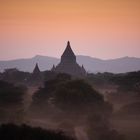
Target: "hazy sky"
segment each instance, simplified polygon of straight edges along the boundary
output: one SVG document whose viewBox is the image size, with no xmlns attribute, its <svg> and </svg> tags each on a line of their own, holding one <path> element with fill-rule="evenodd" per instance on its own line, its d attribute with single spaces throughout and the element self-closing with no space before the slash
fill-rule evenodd
<svg viewBox="0 0 140 140">
<path fill-rule="evenodd" d="M 31 57 L 37 54 L 51 56 L 60 57 L 62 53 L 66 46 L 66 42 L 69 40 L 71 41 L 71 45 L 73 49 L 76 54 L 87 55 L 104 59 L 120 57 L 125 56 L 131 56 L 140 57 L 140 0 L 0 0 L 0 59 L 10 59 Z"/>
</svg>

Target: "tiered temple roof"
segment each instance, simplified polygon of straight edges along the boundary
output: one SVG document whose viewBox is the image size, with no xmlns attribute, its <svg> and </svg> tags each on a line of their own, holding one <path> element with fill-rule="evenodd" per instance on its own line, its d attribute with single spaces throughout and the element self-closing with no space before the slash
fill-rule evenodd
<svg viewBox="0 0 140 140">
<path fill-rule="evenodd" d="M 65 73 L 76 76 L 85 76 L 86 74 L 86 72 L 83 66 L 82 67 L 80 66 L 79 65 L 76 61 L 76 57 L 72 49 L 71 48 L 70 42 L 68 40 L 66 48 L 64 52 L 61 57 L 61 62 L 56 66 L 57 67 L 53 66 L 52 71 L 59 73 Z"/>
</svg>

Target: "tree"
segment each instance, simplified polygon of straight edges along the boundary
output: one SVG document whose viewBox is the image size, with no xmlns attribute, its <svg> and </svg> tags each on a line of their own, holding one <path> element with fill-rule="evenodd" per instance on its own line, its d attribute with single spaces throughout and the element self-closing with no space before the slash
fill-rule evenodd
<svg viewBox="0 0 140 140">
<path fill-rule="evenodd" d="M 71 76 L 67 74 L 57 74 L 59 75 L 55 76 L 55 78 L 48 80 L 44 83 L 44 87 L 43 88 L 39 88 L 39 90 L 35 93 L 34 93 L 33 97 L 33 101 L 31 106 L 30 109 L 32 110 L 36 109 L 34 110 L 39 109 L 39 111 L 41 107 L 43 110 L 44 106 L 48 105 L 48 102 L 53 95 L 52 95 L 53 93 L 56 89 L 57 88 L 61 86 L 61 84 L 67 81 L 71 80 Z"/>
<path fill-rule="evenodd" d="M 75 127 L 83 127 L 86 129 L 87 133 L 89 129 L 95 131 L 91 128 L 96 125 L 96 126 L 100 125 L 103 128 L 108 128 L 109 130 L 110 125 L 109 121 L 112 110 L 112 106 L 107 102 L 105 102 L 103 96 L 93 89 L 92 86 L 87 83 L 83 80 L 77 79 L 73 79 L 68 76 L 64 75 L 59 75 L 54 79 L 46 82 L 44 87 L 34 94 L 32 107 L 38 108 L 39 112 L 39 113 L 43 112 L 47 113 L 43 115 L 47 118 L 50 117 L 51 120 L 57 124 L 58 124 L 58 127 L 71 131 L 71 133 L 73 132 Z M 34 110 L 37 114 L 38 113 L 35 108 Z M 89 125 L 91 120 L 92 124 L 93 125 Z M 102 119 L 97 119 L 97 118 L 101 118 Z"/>
<path fill-rule="evenodd" d="M 19 118 L 20 114 L 23 110 L 23 97 L 26 91 L 26 88 L 22 86 L 14 86 L 13 84 L 2 81 L 0 81 L 0 109 L 3 113 L 3 115 L 1 115 L 1 120 L 5 119 L 3 120 L 8 121 L 6 120 L 11 121 L 16 121 L 17 118 Z"/>
<path fill-rule="evenodd" d="M 93 110 L 94 108 L 98 109 L 102 106 L 104 105 L 104 101 L 103 96 L 96 91 L 88 84 L 85 81 L 81 80 L 70 80 L 72 81 L 68 81 L 61 84 L 61 86 L 57 87 L 55 91 L 54 90 L 53 99 L 53 104 L 57 107 L 65 111 L 66 112 L 75 112 L 76 110 L 77 114 L 82 107 L 83 112 L 84 111 L 88 111 L 86 112 Z"/>
<path fill-rule="evenodd" d="M 20 126 L 19 126 L 12 124 L 4 124 L 0 126 L 0 139 L 3 140 L 73 140 L 73 138 L 71 138 L 63 134 L 65 133 L 61 132 L 57 132 L 48 130 L 44 130 L 44 129 L 38 127 L 34 128 L 30 126 L 24 124 Z"/>
</svg>

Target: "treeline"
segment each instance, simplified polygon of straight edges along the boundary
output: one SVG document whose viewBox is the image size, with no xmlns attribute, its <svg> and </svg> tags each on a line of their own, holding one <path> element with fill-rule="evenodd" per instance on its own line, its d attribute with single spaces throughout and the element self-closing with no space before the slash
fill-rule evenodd
<svg viewBox="0 0 140 140">
<path fill-rule="evenodd" d="M 14 84 L 10 84 L 6 82 L 0 81 L 0 98 L 1 110 L 2 112 L 0 118 L 1 123 L 6 122 L 22 123 L 23 122 L 32 122 L 32 119 L 35 120 L 34 123 L 41 120 L 45 123 L 51 123 L 55 124 L 55 129 L 59 129 L 65 131 L 75 138 L 76 128 L 82 129 L 87 136 L 88 139 L 100 140 L 104 139 L 113 140 L 111 139 L 118 140 L 122 140 L 125 138 L 112 128 L 110 121 L 113 109 L 111 104 L 109 102 L 105 101 L 103 96 L 98 92 L 89 84 L 83 79 L 76 79 L 66 74 L 59 74 L 51 78 L 44 83 L 44 86 L 39 88 L 37 92 L 35 92 L 32 98 L 31 106 L 24 113 L 23 97 L 26 93 L 26 89 L 21 86 L 15 86 Z M 35 132 L 33 132 L 28 129 L 31 134 Z M 24 121 L 24 117 L 26 118 Z M 7 133 L 8 135 L 8 130 Z"/>
<path fill-rule="evenodd" d="M 93 85 L 98 87 L 99 86 L 101 87 L 109 85 L 117 85 L 121 88 L 125 90 L 140 90 L 140 71 L 136 71 L 138 72 L 131 72 L 118 74 L 108 73 L 109 72 L 101 73 L 95 73 L 97 74 L 90 73 L 92 74 L 88 73 L 85 77 L 81 77 L 83 78 L 89 82 Z M 53 78 L 58 74 L 51 71 L 47 71 L 41 72 L 39 73 L 41 74 L 35 75 L 32 73 L 24 72 L 17 70 L 19 69 L 12 68 L 14 69 L 8 69 L 6 70 L 2 73 L 0 73 L 0 80 L 1 80 L 17 84 L 17 83 L 24 84 L 28 86 L 28 85 L 32 85 L 40 83 L 44 83 L 44 81 L 49 80 Z"/>
<path fill-rule="evenodd" d="M 93 87 L 83 80 L 79 79 L 74 79 L 70 76 L 66 74 L 58 74 L 54 79 L 46 81 L 44 87 L 40 88 L 34 95 L 33 97 L 33 101 L 29 110 L 33 117 L 41 118 L 45 119 L 45 118 L 49 119 L 49 122 L 54 122 L 58 125 L 56 127 L 63 129 L 67 131 L 72 134 L 74 133 L 75 129 L 75 128 L 79 128 L 84 129 L 84 133 L 88 134 L 87 135 L 87 139 L 96 140 L 100 140 L 105 139 L 110 140 L 114 139 L 115 140 L 122 140 L 125 138 L 117 132 L 117 131 L 112 128 L 110 121 L 110 119 L 113 109 L 111 104 L 104 100 L 104 97 L 98 92 L 92 88 Z"/>
<path fill-rule="evenodd" d="M 46 80 L 54 78 L 57 74 L 53 72 L 49 71 L 45 71 L 37 73 L 33 73 L 25 72 L 19 70 L 15 68 L 10 68 L 12 69 L 7 69 L 2 73 L 0 73 L 0 80 L 16 84 L 23 84 L 27 86 L 33 86 L 40 85 Z"/>
<path fill-rule="evenodd" d="M 105 72 L 106 73 L 89 74 L 87 75 L 87 79 L 91 84 L 99 86 L 108 85 L 117 85 L 121 88 L 123 89 L 121 90 L 128 90 L 126 91 L 131 90 L 140 91 L 140 71 L 136 71 L 138 72 L 133 72 L 118 74 L 109 73 Z"/>
<path fill-rule="evenodd" d="M 26 86 L 22 86 L 17 84 L 21 77 L 24 79 L 27 76 L 25 72 L 19 79 L 18 78 L 19 75 L 16 75 L 17 79 L 13 83 L 10 79 L 10 84 L 8 81 L 9 78 L 0 81 L 0 122 L 3 123 L 11 122 L 15 123 L 32 122 L 32 119 L 36 120 L 43 120 L 46 124 L 49 119 L 49 123 L 55 124 L 56 129 L 60 129 L 65 131 L 74 136 L 76 132 L 75 128 L 81 128 L 87 135 L 88 139 L 93 140 L 100 140 L 104 139 L 111 140 L 123 140 L 124 136 L 119 134 L 112 126 L 110 120 L 114 112 L 112 103 L 113 104 L 118 100 L 120 105 L 121 100 L 126 103 L 126 96 L 129 92 L 131 96 L 130 95 L 130 100 L 135 98 L 139 99 L 139 86 L 140 72 L 134 72 L 123 74 L 101 73 L 93 74 L 89 74 L 85 77 L 81 79 L 73 77 L 69 75 L 65 74 L 57 74 L 50 72 L 45 72 L 43 81 L 44 85 L 37 90 L 33 95 L 31 104 L 27 110 L 24 109 L 24 97 L 27 92 Z M 104 99 L 104 96 L 94 89 L 94 86 L 100 88 L 105 87 L 108 85 L 118 85 L 115 91 L 109 93 L 107 97 L 108 101 Z M 133 106 L 129 105 L 123 106 L 119 112 L 123 113 L 129 112 L 133 113 L 138 112 L 137 114 L 140 112 L 139 107 L 139 102 L 135 103 L 134 101 Z M 17 130 L 23 128 L 23 126 L 17 126 L 11 125 Z M 34 133 L 31 129 L 25 129 L 30 131 L 28 132 Z M 137 107 L 135 111 L 132 110 Z M 28 87 L 28 83 L 25 82 Z M 26 128 L 30 128 L 27 125 Z M 42 133 L 39 134 L 42 135 Z"/>
<path fill-rule="evenodd" d="M 107 100 L 111 103 L 113 104 L 114 108 L 118 109 L 117 110 L 116 114 L 118 115 L 116 116 L 120 116 L 124 118 L 132 118 L 139 119 L 140 117 L 140 71 L 136 71 L 138 72 L 132 72 L 121 74 L 103 73 L 92 74 L 88 75 L 86 80 L 97 89 L 103 89 L 105 95 Z M 109 89 L 108 87 L 109 85 Z"/>
<path fill-rule="evenodd" d="M 3 140 L 74 140 L 74 139 L 68 136 L 64 135 L 64 133 L 60 132 L 53 131 L 49 130 L 45 130 L 41 128 L 37 127 L 33 127 L 23 124 L 23 125 L 7 124 L 2 124 L 4 125 L 0 125 L 0 139 Z"/>
</svg>

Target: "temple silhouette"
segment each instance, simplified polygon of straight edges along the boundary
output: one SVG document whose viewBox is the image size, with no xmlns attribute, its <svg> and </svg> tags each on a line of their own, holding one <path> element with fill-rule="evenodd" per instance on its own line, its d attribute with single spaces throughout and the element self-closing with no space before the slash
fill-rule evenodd
<svg viewBox="0 0 140 140">
<path fill-rule="evenodd" d="M 41 83 L 42 79 L 42 75 L 38 65 L 38 63 L 36 63 L 35 67 L 30 77 L 30 81 L 32 81 L 32 83 L 37 84 Z"/>
<path fill-rule="evenodd" d="M 72 49 L 71 48 L 70 42 L 68 40 L 66 48 L 63 53 L 61 57 L 61 61 L 60 62 L 55 68 L 54 64 L 51 70 L 52 71 L 56 72 L 57 73 L 65 73 L 75 76 L 84 76 L 86 75 L 86 71 L 83 65 L 81 67 L 76 61 L 76 57 Z"/>
<path fill-rule="evenodd" d="M 34 76 L 35 75 L 39 75 L 40 74 L 40 70 L 37 62 L 33 71 Z"/>
</svg>

